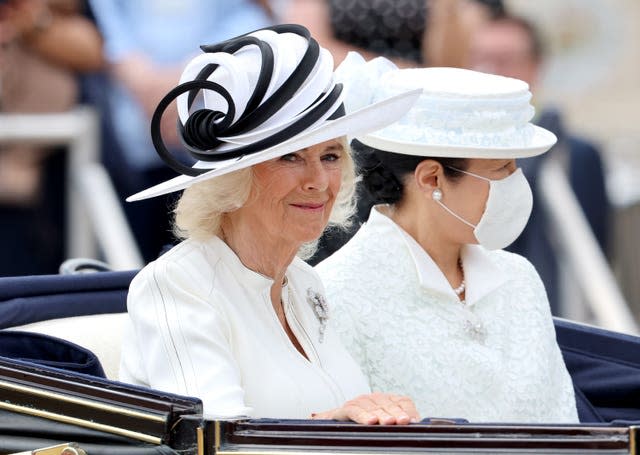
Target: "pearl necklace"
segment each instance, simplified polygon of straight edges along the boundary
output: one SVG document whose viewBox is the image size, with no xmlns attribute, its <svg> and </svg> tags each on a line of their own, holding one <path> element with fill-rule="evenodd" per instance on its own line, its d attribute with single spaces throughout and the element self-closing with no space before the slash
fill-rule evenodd
<svg viewBox="0 0 640 455">
<path fill-rule="evenodd" d="M 457 296 L 459 296 L 463 293 L 464 293 L 466 287 L 465 284 L 465 280 L 463 279 L 459 287 L 453 289 L 453 290 Z"/>
<path fill-rule="evenodd" d="M 462 282 L 457 288 L 453 288 L 453 290 L 460 300 L 462 306 L 462 310 L 465 316 L 463 326 L 464 331 L 479 343 L 484 344 L 485 340 L 487 336 L 487 332 L 482 321 L 478 317 L 470 308 L 466 306 L 466 300 L 460 297 L 465 292 L 466 288 L 463 265 L 460 258 L 458 262 L 462 275 Z"/>
<path fill-rule="evenodd" d="M 460 268 L 462 275 L 462 280 L 461 284 L 457 287 L 453 289 L 454 293 L 459 297 L 465 292 L 466 288 L 465 280 L 464 275 L 464 270 L 462 266 L 462 262 L 461 259 L 458 259 L 458 264 Z M 465 303 L 463 299 L 460 300 L 463 304 Z"/>
</svg>

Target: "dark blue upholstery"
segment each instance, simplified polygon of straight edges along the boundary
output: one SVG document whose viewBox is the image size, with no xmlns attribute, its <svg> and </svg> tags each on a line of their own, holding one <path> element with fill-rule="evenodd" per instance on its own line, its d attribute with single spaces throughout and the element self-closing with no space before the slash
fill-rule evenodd
<svg viewBox="0 0 640 455">
<path fill-rule="evenodd" d="M 0 329 L 7 328 L 44 320 L 83 315 L 126 312 L 126 293 L 130 282 L 138 271 L 88 273 L 72 275 L 47 275 L 12 277 L 0 277 Z"/>
<path fill-rule="evenodd" d="M 0 331 L 0 357 L 24 361 L 98 377 L 105 377 L 105 373 L 99 360 L 95 354 L 87 349 L 64 339 L 38 333 L 18 331 Z"/>
<path fill-rule="evenodd" d="M 565 362 L 574 382 L 580 418 L 582 422 L 610 422 L 615 420 L 640 421 L 640 338 L 616 332 L 574 323 L 556 318 L 555 323 L 557 338 L 563 354 Z"/>
</svg>

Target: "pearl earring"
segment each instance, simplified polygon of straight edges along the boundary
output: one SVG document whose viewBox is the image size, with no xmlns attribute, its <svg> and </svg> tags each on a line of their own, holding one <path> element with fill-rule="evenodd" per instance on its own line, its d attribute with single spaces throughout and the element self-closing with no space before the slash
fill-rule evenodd
<svg viewBox="0 0 640 455">
<path fill-rule="evenodd" d="M 443 195 L 442 191 L 438 188 L 437 188 L 433 190 L 432 195 L 433 200 L 438 201 L 440 201 L 441 200 Z"/>
</svg>

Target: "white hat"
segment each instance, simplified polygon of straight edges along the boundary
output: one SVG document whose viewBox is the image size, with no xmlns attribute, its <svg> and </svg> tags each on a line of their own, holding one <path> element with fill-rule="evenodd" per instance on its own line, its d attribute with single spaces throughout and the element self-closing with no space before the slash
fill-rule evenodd
<svg viewBox="0 0 640 455">
<path fill-rule="evenodd" d="M 151 129 L 152 139 L 157 152 L 164 161 L 181 175 L 128 197 L 127 201 L 141 200 L 184 189 L 192 184 L 266 161 L 337 137 L 377 130 L 401 117 L 419 96 L 420 90 L 403 90 L 370 102 L 353 112 L 344 110 L 345 90 L 333 74 L 333 59 L 329 51 L 320 47 L 305 27 L 287 24 L 265 28 L 210 46 L 202 46 L 203 53 L 191 60 L 185 68 L 178 85 L 161 100 L 152 118 Z M 191 167 L 169 153 L 160 134 L 160 121 L 165 110 L 177 98 L 179 133 L 186 151 L 197 160 Z"/>
<path fill-rule="evenodd" d="M 355 136 L 359 141 L 373 148 L 398 153 L 420 156 L 463 158 L 525 158 L 543 153 L 557 142 L 554 134 L 530 123 L 535 111 L 530 103 L 531 95 L 528 85 L 521 80 L 463 69 L 435 67 L 397 70 L 385 73 L 381 78 L 378 96 L 385 97 L 397 92 L 418 88 L 422 89 L 422 94 L 407 114 L 394 123 L 372 133 Z"/>
</svg>

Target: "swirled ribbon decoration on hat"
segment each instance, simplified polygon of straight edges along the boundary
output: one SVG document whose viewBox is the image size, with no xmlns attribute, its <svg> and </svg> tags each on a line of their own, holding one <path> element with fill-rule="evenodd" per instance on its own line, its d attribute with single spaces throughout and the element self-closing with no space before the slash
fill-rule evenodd
<svg viewBox="0 0 640 455">
<path fill-rule="evenodd" d="M 344 115 L 342 103 L 342 84 L 335 82 L 333 74 L 333 58 L 327 50 L 320 47 L 305 27 L 291 23 L 264 28 L 214 45 L 201 46 L 204 53 L 191 60 L 183 72 L 179 84 L 160 101 L 151 119 L 151 137 L 157 152 L 165 163 L 179 173 L 194 177 L 215 168 L 215 163 L 252 154 L 286 141 L 318 123 Z M 184 164 L 170 153 L 161 137 L 160 124 L 165 111 L 175 99 L 178 107 L 178 132 L 185 149 L 198 163 L 192 167 Z M 203 107 L 195 108 L 197 100 Z"/>
</svg>

